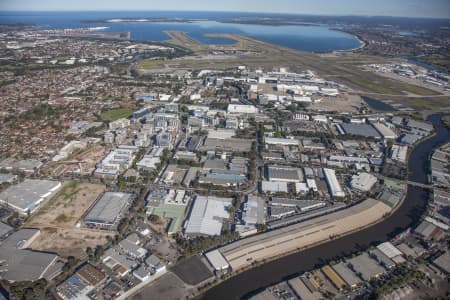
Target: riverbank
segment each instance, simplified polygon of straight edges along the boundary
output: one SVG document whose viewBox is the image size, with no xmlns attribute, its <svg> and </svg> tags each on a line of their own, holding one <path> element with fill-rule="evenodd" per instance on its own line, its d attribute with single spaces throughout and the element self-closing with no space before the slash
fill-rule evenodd
<svg viewBox="0 0 450 300">
<path fill-rule="evenodd" d="M 338 259 L 366 249 L 371 246 L 376 245 L 392 238 L 406 229 L 417 225 L 426 209 L 430 194 L 428 190 L 412 186 L 408 186 L 406 198 L 390 216 L 386 217 L 383 221 L 368 228 L 305 250 L 256 267 L 241 273 L 208 290 L 199 298 L 206 299 L 236 299 L 245 298 L 258 292 L 267 287 L 290 278 L 296 277 L 304 272 L 325 264 L 329 261 Z M 427 170 L 427 158 L 436 146 L 448 139 L 450 132 L 443 124 L 440 119 L 440 115 L 432 115 L 427 119 L 432 122 L 436 129 L 435 135 L 428 139 L 424 140 L 415 147 L 411 153 L 408 164 L 409 180 L 426 184 L 428 179 Z M 422 160 L 425 164 L 416 163 Z"/>
</svg>

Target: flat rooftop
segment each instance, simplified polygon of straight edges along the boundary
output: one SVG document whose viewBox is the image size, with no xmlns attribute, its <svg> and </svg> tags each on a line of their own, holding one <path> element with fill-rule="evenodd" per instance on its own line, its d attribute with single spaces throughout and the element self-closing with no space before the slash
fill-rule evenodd
<svg viewBox="0 0 450 300">
<path fill-rule="evenodd" d="M 351 287 L 354 287 L 363 282 L 362 281 L 352 270 L 351 271 L 348 267 L 344 262 L 341 262 L 337 264 L 332 266 L 333 270 Z"/>
<path fill-rule="evenodd" d="M 38 206 L 41 202 L 55 194 L 57 190 L 61 187 L 61 183 L 57 181 L 27 179 L 26 179 L 24 181 L 17 184 L 11 186 L 0 194 L 0 202 L 6 203 L 16 209 L 24 213 L 28 211 L 31 211 Z"/>
<path fill-rule="evenodd" d="M 106 224 L 114 224 L 120 217 L 123 213 L 126 207 L 128 207 L 131 198 L 131 194 L 127 193 L 111 192 L 105 192 L 96 202 L 84 219 L 85 222 L 101 223 Z"/>
<path fill-rule="evenodd" d="M 371 258 L 367 252 L 365 252 L 360 255 L 350 259 L 347 261 L 351 267 L 357 272 L 361 274 L 361 276 L 365 281 L 369 281 L 370 279 L 375 278 L 385 273 L 385 269 L 378 264 L 375 260 Z"/>
<path fill-rule="evenodd" d="M 233 199 L 231 198 L 222 198 L 210 196 L 207 197 L 203 196 L 197 196 L 192 207 L 187 224 L 185 232 L 189 234 L 220 235 L 222 230 L 223 220 L 229 217 L 228 207 L 232 205 Z"/>
<path fill-rule="evenodd" d="M 39 230 L 35 229 L 22 229 L 13 233 L 0 244 L 0 269 L 7 269 L 1 275 L 2 279 L 13 281 L 33 281 L 42 278 L 49 267 L 58 259 L 56 254 L 34 251 L 26 249 L 28 243 L 39 235 Z"/>
<path fill-rule="evenodd" d="M 343 124 L 339 124 L 346 134 L 368 137 L 380 138 L 381 137 L 377 130 L 372 126 L 371 125 L 362 123 L 363 124 L 357 124 L 341 123 Z"/>
</svg>

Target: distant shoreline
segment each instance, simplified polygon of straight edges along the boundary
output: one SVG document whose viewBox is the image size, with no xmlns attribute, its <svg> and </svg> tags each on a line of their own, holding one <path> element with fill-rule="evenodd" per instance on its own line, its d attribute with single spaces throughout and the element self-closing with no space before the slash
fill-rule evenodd
<svg viewBox="0 0 450 300">
<path fill-rule="evenodd" d="M 357 47 L 351 49 L 343 50 L 336 50 L 331 52 L 341 53 L 350 52 L 354 52 L 362 49 L 366 47 L 367 46 L 367 42 L 361 37 L 358 35 L 347 31 L 343 29 L 334 28 L 330 28 L 330 30 L 346 33 L 354 37 L 359 41 L 360 45 Z"/>
<path fill-rule="evenodd" d="M 89 24 L 96 23 L 192 23 L 196 21 L 194 20 L 183 19 L 175 18 L 110 18 L 112 19 L 90 20 L 81 20 L 81 23 Z"/>
</svg>

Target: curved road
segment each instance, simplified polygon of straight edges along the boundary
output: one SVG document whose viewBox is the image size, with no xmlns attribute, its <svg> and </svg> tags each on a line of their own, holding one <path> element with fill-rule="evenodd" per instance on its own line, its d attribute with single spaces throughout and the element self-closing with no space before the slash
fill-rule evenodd
<svg viewBox="0 0 450 300">
<path fill-rule="evenodd" d="M 406 199 L 396 211 L 382 222 L 363 230 L 300 252 L 279 259 L 241 273 L 227 280 L 203 294 L 202 299 L 224 300 L 246 298 L 267 287 L 276 283 L 301 274 L 331 260 L 365 249 L 369 246 L 378 244 L 392 238 L 397 234 L 409 227 L 415 225 L 420 220 L 420 216 L 424 213 L 429 195 L 429 190 L 409 185 Z M 428 159 L 434 148 L 444 142 L 449 140 L 450 132 L 443 124 L 440 119 L 440 115 L 433 115 L 428 118 L 434 125 L 436 129 L 436 135 L 424 141 L 416 146 L 410 155 L 408 164 L 409 176 L 408 180 L 426 185 L 428 181 Z"/>
</svg>

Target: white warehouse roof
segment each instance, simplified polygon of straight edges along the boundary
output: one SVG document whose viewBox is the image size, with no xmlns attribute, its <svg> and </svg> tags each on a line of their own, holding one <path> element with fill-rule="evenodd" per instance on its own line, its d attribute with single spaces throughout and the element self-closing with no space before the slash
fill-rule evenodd
<svg viewBox="0 0 450 300">
<path fill-rule="evenodd" d="M 262 181 L 261 186 L 262 191 L 265 192 L 270 192 L 274 193 L 281 192 L 288 192 L 288 189 L 287 182 L 278 182 Z"/>
<path fill-rule="evenodd" d="M 351 181 L 351 187 L 360 191 L 366 192 L 370 190 L 377 181 L 377 179 L 375 176 L 368 173 L 361 173 L 357 175 L 353 175 Z"/>
<path fill-rule="evenodd" d="M 346 195 L 345 194 L 340 185 L 335 174 L 335 171 L 332 169 L 323 168 L 324 173 L 331 193 L 333 197 L 343 197 Z"/>
<path fill-rule="evenodd" d="M 227 110 L 230 113 L 241 113 L 254 114 L 258 112 L 258 110 L 255 106 L 251 105 L 245 105 L 229 104 Z"/>
<path fill-rule="evenodd" d="M 284 145 L 299 146 L 299 140 L 295 139 L 279 138 L 274 138 L 266 137 L 265 139 L 265 143 L 267 144 L 280 145 Z"/>
<path fill-rule="evenodd" d="M 378 250 L 379 250 L 383 253 L 390 258 L 396 257 L 397 256 L 402 255 L 402 252 L 395 247 L 394 245 L 389 242 L 385 242 L 377 246 Z"/>
<path fill-rule="evenodd" d="M 232 203 L 232 198 L 225 198 L 201 196 L 197 196 L 195 200 L 188 219 L 185 232 L 189 234 L 220 235 L 221 233 L 223 223 L 222 220 L 229 217 L 229 213 L 227 209 Z"/>
<path fill-rule="evenodd" d="M 221 271 L 219 270 L 224 270 L 229 268 L 229 264 L 228 263 L 221 253 L 217 250 L 213 250 L 205 254 L 205 255 L 209 262 L 214 268 L 216 270 Z"/>
</svg>

